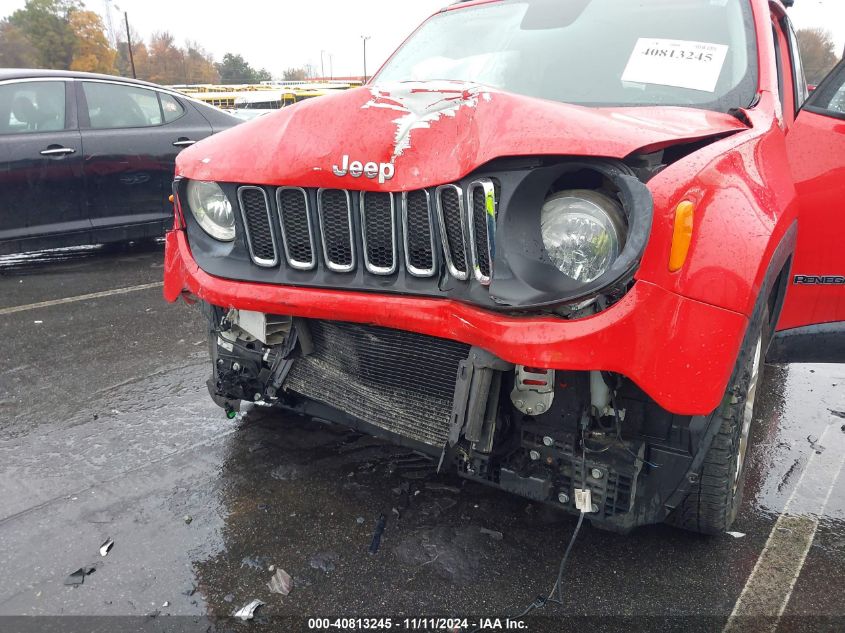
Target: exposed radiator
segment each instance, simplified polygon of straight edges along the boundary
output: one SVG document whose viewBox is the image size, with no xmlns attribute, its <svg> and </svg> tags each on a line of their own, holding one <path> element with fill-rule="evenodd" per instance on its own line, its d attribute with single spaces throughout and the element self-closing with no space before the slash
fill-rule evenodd
<svg viewBox="0 0 845 633">
<path fill-rule="evenodd" d="M 314 353 L 295 362 L 284 385 L 286 389 L 331 406 L 378 427 L 431 446 L 442 447 L 447 439 L 458 364 L 469 355 L 469 346 L 451 341 L 397 330 L 348 323 L 312 320 L 308 322 L 315 349 Z"/>
</svg>

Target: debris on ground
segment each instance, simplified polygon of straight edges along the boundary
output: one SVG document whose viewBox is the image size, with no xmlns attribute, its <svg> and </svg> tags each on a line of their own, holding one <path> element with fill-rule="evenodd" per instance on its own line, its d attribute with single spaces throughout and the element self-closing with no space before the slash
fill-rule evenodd
<svg viewBox="0 0 845 633">
<path fill-rule="evenodd" d="M 822 445 L 818 444 L 819 438 L 813 435 L 809 435 L 807 438 L 812 448 L 817 454 L 821 454 L 826 448 Z"/>
<path fill-rule="evenodd" d="M 242 559 L 241 564 L 241 568 L 248 567 L 257 571 L 263 571 L 266 567 L 267 559 L 264 557 L 255 557 L 247 556 Z"/>
<path fill-rule="evenodd" d="M 253 619 L 255 611 L 260 607 L 264 605 L 265 603 L 257 599 L 255 599 L 235 612 L 232 616 L 245 621 Z"/>
<path fill-rule="evenodd" d="M 183 518 L 184 522 L 189 525 L 192 521 L 193 520 L 191 516 L 189 515 L 185 515 Z"/>
<path fill-rule="evenodd" d="M 267 584 L 268 589 L 272 592 L 286 596 L 290 593 L 293 588 L 293 579 L 288 573 L 281 569 L 278 569 Z"/>
<path fill-rule="evenodd" d="M 448 527 L 425 528 L 401 534 L 400 540 L 393 548 L 393 552 L 400 563 L 406 565 L 423 569 L 459 586 L 467 586 L 476 582 L 482 566 L 487 564 L 493 555 L 489 537 L 482 534 L 479 526 L 466 525 L 458 528 Z"/>
<path fill-rule="evenodd" d="M 357 517 L 356 519 L 356 523 L 359 524 L 359 525 L 364 523 L 365 521 L 364 517 Z"/>
<path fill-rule="evenodd" d="M 845 411 L 840 411 L 831 409 L 827 409 L 833 416 L 845 419 Z"/>
<path fill-rule="evenodd" d="M 461 489 L 455 486 L 433 482 L 425 483 L 426 490 L 431 491 L 447 492 L 450 493 L 459 494 L 461 491 Z"/>
<path fill-rule="evenodd" d="M 337 554 L 333 552 L 320 552 L 311 557 L 309 561 L 310 567 L 320 570 L 326 573 L 332 572 L 335 568 L 335 563 L 339 558 Z"/>
<path fill-rule="evenodd" d="M 101 557 L 105 557 L 110 551 L 114 545 L 114 541 L 108 537 L 107 540 L 100 546 L 99 551 Z"/>
<path fill-rule="evenodd" d="M 383 513 L 377 521 L 368 553 L 373 554 L 377 553 L 380 546 L 382 536 L 385 530 L 387 519 Z"/>
<path fill-rule="evenodd" d="M 85 577 L 91 574 L 96 570 L 95 567 L 83 567 L 68 575 L 64 582 L 64 585 L 71 586 L 77 586 L 83 584 Z"/>
<path fill-rule="evenodd" d="M 161 604 L 162 608 L 166 608 L 170 606 L 170 605 L 169 601 L 165 601 L 162 605 Z"/>
<path fill-rule="evenodd" d="M 734 538 L 742 538 L 746 536 L 746 534 L 744 533 L 733 531 L 729 531 L 726 533 Z"/>
<path fill-rule="evenodd" d="M 480 532 L 488 536 L 492 539 L 498 541 L 503 540 L 503 533 L 499 531 L 493 530 L 487 528 L 481 527 Z"/>
<path fill-rule="evenodd" d="M 232 603 L 234 601 L 235 597 L 232 593 L 225 595 L 223 598 L 224 601 L 228 603 Z"/>
</svg>

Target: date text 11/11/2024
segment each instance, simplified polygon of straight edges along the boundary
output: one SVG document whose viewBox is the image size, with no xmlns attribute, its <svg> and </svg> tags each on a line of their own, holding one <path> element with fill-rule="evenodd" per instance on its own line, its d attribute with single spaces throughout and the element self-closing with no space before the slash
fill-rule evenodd
<svg viewBox="0 0 845 633">
<path fill-rule="evenodd" d="M 506 618 L 480 618 L 472 620 L 465 618 L 433 618 L 429 617 L 409 618 L 309 618 L 307 624 L 308 630 L 320 631 L 341 630 L 386 630 L 409 631 L 439 631 L 456 632 L 469 630 L 488 631 L 524 631 L 528 630 L 528 624 L 522 620 Z"/>
</svg>

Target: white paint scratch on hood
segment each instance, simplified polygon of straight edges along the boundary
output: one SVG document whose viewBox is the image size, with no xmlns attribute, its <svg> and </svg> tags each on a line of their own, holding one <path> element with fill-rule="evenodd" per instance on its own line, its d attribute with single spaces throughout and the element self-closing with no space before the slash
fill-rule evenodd
<svg viewBox="0 0 845 633">
<path fill-rule="evenodd" d="M 463 108 L 477 108 L 480 99 L 490 102 L 493 97 L 489 88 L 469 83 L 444 81 L 442 82 L 404 82 L 370 88 L 372 99 L 363 105 L 362 109 L 377 108 L 394 110 L 404 114 L 392 122 L 397 126 L 391 163 L 411 147 L 411 135 L 414 130 L 428 128 L 443 117 L 454 117 Z"/>
</svg>

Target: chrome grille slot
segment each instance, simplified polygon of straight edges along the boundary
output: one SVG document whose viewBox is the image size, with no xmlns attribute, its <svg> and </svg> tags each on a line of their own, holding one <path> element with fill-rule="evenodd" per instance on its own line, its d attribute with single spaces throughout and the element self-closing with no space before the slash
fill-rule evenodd
<svg viewBox="0 0 845 633">
<path fill-rule="evenodd" d="M 314 234 L 309 209 L 308 194 L 304 189 L 293 187 L 280 187 L 276 194 L 284 250 L 287 263 L 293 268 L 299 270 L 312 270 L 316 265 L 316 259 L 314 243 Z"/>
<path fill-rule="evenodd" d="M 464 226 L 463 192 L 459 186 L 450 184 L 438 187 L 435 192 L 438 216 L 446 263 L 451 275 L 460 280 L 466 280 L 468 276 Z"/>
<path fill-rule="evenodd" d="M 254 186 L 243 186 L 238 189 L 237 195 L 242 218 L 244 224 L 247 244 L 251 258 L 256 265 L 264 267 L 273 267 L 278 265 L 277 245 L 272 226 L 271 211 L 268 197 L 266 191 L 262 188 Z"/>
<path fill-rule="evenodd" d="M 492 264 L 495 252 L 495 229 L 497 209 L 497 203 L 494 183 L 488 179 L 475 181 L 469 186 L 468 193 L 470 245 L 474 276 L 481 284 L 489 285 L 491 276 Z"/>
<path fill-rule="evenodd" d="M 431 277 L 436 273 L 435 240 L 430 196 L 427 190 L 417 190 L 403 194 L 403 217 L 402 221 L 403 227 L 405 256 L 407 270 L 411 275 L 419 277 Z"/>
<path fill-rule="evenodd" d="M 360 209 L 361 215 L 364 257 L 366 269 L 373 274 L 382 275 L 389 275 L 395 273 L 397 269 L 397 246 L 394 198 L 392 193 L 372 192 L 360 192 Z"/>
<path fill-rule="evenodd" d="M 333 189 L 319 189 L 317 195 L 317 200 L 323 251 L 327 267 L 333 272 L 351 272 L 355 267 L 355 245 L 353 232 L 351 198 L 347 190 Z"/>
</svg>

